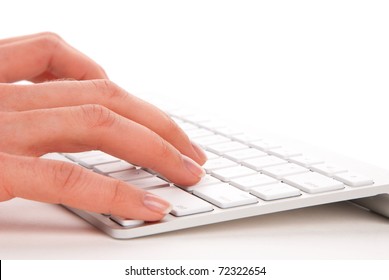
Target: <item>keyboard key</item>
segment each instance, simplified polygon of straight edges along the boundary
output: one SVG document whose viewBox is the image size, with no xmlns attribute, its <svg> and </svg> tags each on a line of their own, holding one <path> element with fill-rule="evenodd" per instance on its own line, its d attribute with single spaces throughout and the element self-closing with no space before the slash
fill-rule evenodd
<svg viewBox="0 0 389 280">
<path fill-rule="evenodd" d="M 258 140 L 260 141 L 255 141 L 248 143 L 250 146 L 261 150 L 263 151 L 267 151 L 271 149 L 280 148 L 281 148 L 281 145 L 277 143 L 267 140 Z"/>
<path fill-rule="evenodd" d="M 142 220 L 137 220 L 127 219 L 117 216 L 110 216 L 110 219 L 116 222 L 122 226 L 125 227 L 133 227 L 138 226 L 144 224 L 144 221 Z"/>
<path fill-rule="evenodd" d="M 221 208 L 228 208 L 245 205 L 256 203 L 258 200 L 253 196 L 245 192 L 227 184 L 223 183 L 224 184 L 220 184 L 205 186 L 200 188 L 194 189 L 193 194 L 200 197 L 209 202 Z"/>
<path fill-rule="evenodd" d="M 219 158 L 220 156 L 214 153 L 208 151 L 204 151 L 206 155 L 208 160 L 215 159 L 215 158 Z"/>
<path fill-rule="evenodd" d="M 169 186 L 169 183 L 166 181 L 158 177 L 154 176 L 153 177 L 149 177 L 135 180 L 132 180 L 126 181 L 130 184 L 142 189 L 147 189 L 159 187 Z"/>
<path fill-rule="evenodd" d="M 202 200 L 195 196 L 176 187 L 170 186 L 172 187 L 167 187 L 155 189 L 148 191 L 161 197 L 171 203 L 172 207 L 171 214 L 175 216 L 183 216 L 201 213 L 212 211 L 213 209 L 212 205 Z"/>
<path fill-rule="evenodd" d="M 78 161 L 80 159 L 85 157 L 98 156 L 104 154 L 103 152 L 96 150 L 92 150 L 94 151 L 89 151 L 74 153 L 64 153 L 65 156 L 70 159 L 74 161 Z"/>
<path fill-rule="evenodd" d="M 210 175 L 205 175 L 196 185 L 190 186 L 177 186 L 179 187 L 186 191 L 191 192 L 193 192 L 194 189 L 199 187 L 213 184 L 222 183 L 220 180 Z"/>
<path fill-rule="evenodd" d="M 107 174 L 111 177 L 120 180 L 124 181 L 128 181 L 140 179 L 150 177 L 154 176 L 153 175 L 141 169 L 130 169 L 132 170 L 128 170 Z"/>
<path fill-rule="evenodd" d="M 190 132 L 199 130 L 199 127 L 193 124 L 181 121 L 178 125 L 179 125 L 181 129 L 183 129 L 186 133 L 190 133 Z"/>
<path fill-rule="evenodd" d="M 70 163 L 78 165 L 77 164 L 75 161 L 71 160 L 63 155 L 58 153 L 48 153 L 40 157 L 42 158 L 54 160 L 62 161 Z"/>
<path fill-rule="evenodd" d="M 239 150 L 225 153 L 223 156 L 230 159 L 234 161 L 241 162 L 244 160 L 252 158 L 267 156 L 268 154 L 257 149 L 251 148 L 246 148 L 248 149 Z"/>
<path fill-rule="evenodd" d="M 211 130 L 216 131 L 220 128 L 224 128 L 228 127 L 228 125 L 227 123 L 222 121 L 209 119 L 210 120 L 205 121 L 200 123 L 201 126 Z"/>
<path fill-rule="evenodd" d="M 297 156 L 301 155 L 301 153 L 297 151 L 287 149 L 283 148 L 278 148 L 276 149 L 272 149 L 268 151 L 271 154 L 275 155 L 284 159 L 289 159 L 291 157 Z"/>
<path fill-rule="evenodd" d="M 208 172 L 218 169 L 230 167 L 238 165 L 236 162 L 229 160 L 225 158 L 220 157 L 215 159 L 209 160 L 204 164 L 203 168 Z"/>
<path fill-rule="evenodd" d="M 276 184 L 275 184 L 260 186 L 255 187 L 250 190 L 250 193 L 262 199 L 267 201 L 281 199 L 298 196 L 302 193 L 297 189 L 287 184 L 283 183 L 278 183 Z"/>
<path fill-rule="evenodd" d="M 246 149 L 248 148 L 248 146 L 239 142 L 233 141 L 231 141 L 229 142 L 222 143 L 210 145 L 207 146 L 207 150 L 208 150 L 215 153 L 219 155 L 222 155 L 227 152 Z"/>
<path fill-rule="evenodd" d="M 90 169 L 94 167 L 96 165 L 107 163 L 115 162 L 120 161 L 120 159 L 110 155 L 106 154 L 102 153 L 104 154 L 94 156 L 86 157 L 81 158 L 78 160 L 79 164 L 85 167 Z"/>
<path fill-rule="evenodd" d="M 290 157 L 289 160 L 289 161 L 303 166 L 308 168 L 309 167 L 316 164 L 321 164 L 325 162 L 323 160 L 308 156 L 301 155 L 301 156 Z"/>
<path fill-rule="evenodd" d="M 349 172 L 345 172 L 345 173 L 334 174 L 334 178 L 346 184 L 347 185 L 354 187 L 358 187 L 370 185 L 374 184 L 374 182 L 372 179 L 360 174 L 353 173 Z"/>
<path fill-rule="evenodd" d="M 266 175 L 257 173 L 258 174 L 237 178 L 230 180 L 230 184 L 244 191 L 247 191 L 254 187 L 263 185 L 274 184 L 279 182 L 279 181 L 273 178 Z"/>
<path fill-rule="evenodd" d="M 347 169 L 330 164 L 326 163 L 322 164 L 316 164 L 311 166 L 310 169 L 317 172 L 321 173 L 327 176 L 332 177 L 336 174 L 340 173 L 347 172 Z"/>
<path fill-rule="evenodd" d="M 257 172 L 252 169 L 242 166 L 236 166 L 232 167 L 220 169 L 215 170 L 211 172 L 213 176 L 225 182 L 229 182 L 230 180 L 234 178 L 246 176 L 256 174 L 256 173 Z"/>
<path fill-rule="evenodd" d="M 186 133 L 189 137 L 189 138 L 193 139 L 201 137 L 214 135 L 214 133 L 209 130 L 200 128 L 202 129 L 195 129 L 188 131 L 186 131 Z"/>
<path fill-rule="evenodd" d="M 241 134 L 233 136 L 233 139 L 236 141 L 243 142 L 241 143 L 246 143 L 246 144 L 250 142 L 262 140 L 263 138 L 262 136 L 255 134 L 249 134 L 243 133 L 245 134 Z"/>
<path fill-rule="evenodd" d="M 226 127 L 220 127 L 216 129 L 216 132 L 228 137 L 232 136 L 236 136 L 243 135 L 243 133 L 240 129 L 236 128 Z"/>
<path fill-rule="evenodd" d="M 242 161 L 242 165 L 246 166 L 255 170 L 260 171 L 264 168 L 277 165 L 284 164 L 288 162 L 284 160 L 274 156 L 266 156 L 264 157 L 250 159 Z"/>
<path fill-rule="evenodd" d="M 214 144 L 226 142 L 228 142 L 232 141 L 228 138 L 224 136 L 218 135 L 213 135 L 209 136 L 199 137 L 193 140 L 201 146 L 206 146 Z"/>
<path fill-rule="evenodd" d="M 97 165 L 93 167 L 93 169 L 94 171 L 102 174 L 106 174 L 116 172 L 125 170 L 130 169 L 135 169 L 135 166 L 127 162 L 123 161 L 117 161 L 119 162 L 115 162 Z"/>
<path fill-rule="evenodd" d="M 281 179 L 287 176 L 307 172 L 309 172 L 309 169 L 303 167 L 295 164 L 293 163 L 289 163 L 287 164 L 279 165 L 275 166 L 267 167 L 262 170 L 263 173 L 273 177 L 280 180 Z"/>
<path fill-rule="evenodd" d="M 284 177 L 283 181 L 289 184 L 298 188 L 303 191 L 311 194 L 337 190 L 344 188 L 344 184 L 331 178 L 325 176 L 315 172 L 309 172 L 305 173 L 291 176 Z"/>
</svg>

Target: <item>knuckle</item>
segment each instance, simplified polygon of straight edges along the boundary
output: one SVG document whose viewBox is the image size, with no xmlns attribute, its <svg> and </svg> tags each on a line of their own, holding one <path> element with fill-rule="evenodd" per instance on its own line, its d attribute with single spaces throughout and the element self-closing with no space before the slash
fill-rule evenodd
<svg viewBox="0 0 389 280">
<path fill-rule="evenodd" d="M 41 35 L 37 37 L 37 41 L 36 42 L 40 48 L 43 48 L 47 50 L 47 53 L 51 54 L 55 52 L 55 51 L 60 45 L 64 43 L 64 41 L 60 36 L 55 33 L 51 32 L 45 32 L 38 34 Z"/>
<path fill-rule="evenodd" d="M 3 174 L 0 174 L 0 201 L 5 201 L 13 198 L 14 196 L 11 189 L 10 185 L 11 185 L 8 181 L 7 183 L 5 176 L 1 176 Z M 1 173 L 5 173 L 6 168 L 5 164 L 8 160 L 9 162 L 9 155 L 8 155 L 5 153 L 0 152 L 0 170 L 4 172 Z"/>
<path fill-rule="evenodd" d="M 123 187 L 124 182 L 117 180 L 116 179 L 113 183 L 113 186 L 112 195 L 108 205 L 109 205 L 109 213 L 115 212 L 114 211 L 114 209 L 113 209 L 122 199 L 123 198 L 121 190 Z"/>
<path fill-rule="evenodd" d="M 113 99 L 121 99 L 126 97 L 127 95 L 124 91 L 119 88 L 115 83 L 109 80 L 105 79 L 101 79 L 97 80 L 93 80 L 91 81 L 97 92 L 101 97 L 103 100 L 110 101 Z"/>
<path fill-rule="evenodd" d="M 178 135 L 182 134 L 182 130 L 181 129 L 176 122 L 165 113 L 163 113 L 163 115 L 165 119 L 165 125 L 164 130 L 165 130 L 167 134 L 172 135 Z"/>
<path fill-rule="evenodd" d="M 76 188 L 81 185 L 84 180 L 85 176 L 85 170 L 82 168 L 76 165 L 64 162 L 59 162 L 55 164 L 50 164 L 48 170 L 53 177 L 56 186 L 58 186 L 58 193 L 59 203 L 68 197 L 76 192 Z"/>
<path fill-rule="evenodd" d="M 84 105 L 80 106 L 82 120 L 87 128 L 109 128 L 113 126 L 117 120 L 118 119 L 115 113 L 105 107 L 101 105 L 95 104 L 87 104 L 89 105 Z"/>
<path fill-rule="evenodd" d="M 0 111 L 10 111 L 14 105 L 16 100 L 18 99 L 18 95 L 20 91 L 20 87 L 18 85 L 14 84 L 4 83 L 0 83 Z"/>
<path fill-rule="evenodd" d="M 154 170 L 160 163 L 161 162 L 165 161 L 171 158 L 172 152 L 171 148 L 170 147 L 166 141 L 162 138 L 158 136 L 155 136 L 153 145 L 155 148 L 154 152 L 153 150 L 154 156 L 153 155 L 154 160 L 151 162 L 149 167 Z"/>
</svg>

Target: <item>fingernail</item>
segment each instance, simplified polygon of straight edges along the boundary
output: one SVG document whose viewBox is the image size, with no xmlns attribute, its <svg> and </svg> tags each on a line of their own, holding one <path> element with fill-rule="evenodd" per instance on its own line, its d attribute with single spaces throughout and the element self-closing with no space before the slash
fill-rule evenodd
<svg viewBox="0 0 389 280">
<path fill-rule="evenodd" d="M 161 198 L 150 193 L 147 193 L 144 197 L 144 202 L 143 202 L 146 207 L 153 211 L 158 212 L 163 214 L 167 214 L 171 211 L 172 207 L 170 203 L 166 201 Z"/>
<path fill-rule="evenodd" d="M 197 177 L 201 178 L 201 177 L 205 176 L 205 170 L 193 160 L 190 158 L 184 155 L 182 155 L 184 160 L 184 162 L 187 168 L 191 173 Z"/>
<path fill-rule="evenodd" d="M 207 156 L 204 151 L 197 143 L 193 142 L 191 142 L 193 148 L 197 155 L 200 159 L 205 161 L 207 160 Z"/>
</svg>

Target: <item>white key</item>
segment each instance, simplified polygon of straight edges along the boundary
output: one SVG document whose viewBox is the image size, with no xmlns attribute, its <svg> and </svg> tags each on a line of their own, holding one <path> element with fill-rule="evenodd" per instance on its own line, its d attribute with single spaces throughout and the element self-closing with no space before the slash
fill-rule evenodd
<svg viewBox="0 0 389 280">
<path fill-rule="evenodd" d="M 195 130 L 186 131 L 186 134 L 190 137 L 188 138 L 194 139 L 199 137 L 210 136 L 215 134 L 209 130 L 203 129 L 193 129 Z"/>
<path fill-rule="evenodd" d="M 236 166 L 222 169 L 218 169 L 211 172 L 213 176 L 225 182 L 229 182 L 230 180 L 234 178 L 246 176 L 256 174 L 257 172 L 252 169 L 242 166 Z"/>
<path fill-rule="evenodd" d="M 132 170 L 128 170 L 117 172 L 107 174 L 110 176 L 110 177 L 124 181 L 127 181 L 140 179 L 148 177 L 152 177 L 153 175 L 143 170 L 139 169 L 130 169 Z"/>
<path fill-rule="evenodd" d="M 250 190 L 250 193 L 266 201 L 280 199 L 298 196 L 302 193 L 297 189 L 291 186 L 284 183 L 276 183 L 278 184 L 274 184 L 268 185 L 255 187 Z"/>
<path fill-rule="evenodd" d="M 243 135 L 243 133 L 240 129 L 236 128 L 226 127 L 220 127 L 216 129 L 217 133 L 224 134 L 222 135 L 229 136 L 236 136 Z"/>
<path fill-rule="evenodd" d="M 279 182 L 279 181 L 273 178 L 266 175 L 257 173 L 258 174 L 232 179 L 230 182 L 230 184 L 243 190 L 243 191 L 247 191 L 254 187 L 263 185 L 274 184 Z"/>
<path fill-rule="evenodd" d="M 111 173 L 125 170 L 130 169 L 135 169 L 135 166 L 127 162 L 123 161 L 117 161 L 119 162 L 115 162 L 97 165 L 93 167 L 93 170 L 96 172 L 103 174 L 107 174 Z"/>
<path fill-rule="evenodd" d="M 96 165 L 107 163 L 115 162 L 120 161 L 120 159 L 110 155 L 106 154 L 102 154 L 102 155 L 93 156 L 89 157 L 84 157 L 78 160 L 79 164 L 87 168 L 92 168 Z"/>
<path fill-rule="evenodd" d="M 196 185 L 190 186 L 177 186 L 179 187 L 186 191 L 191 192 L 193 192 L 194 189 L 199 187 L 213 184 L 222 183 L 220 180 L 210 175 L 205 175 Z"/>
<path fill-rule="evenodd" d="M 252 148 L 246 148 L 248 149 L 239 150 L 225 153 L 223 156 L 230 159 L 234 161 L 241 162 L 246 159 L 254 158 L 259 157 L 267 156 L 267 154 L 266 153 L 256 149 Z"/>
<path fill-rule="evenodd" d="M 374 184 L 374 182 L 371 178 L 367 177 L 364 175 L 348 172 L 344 172 L 346 173 L 342 173 L 336 174 L 335 173 L 334 178 L 346 184 L 347 185 L 355 187 L 365 186 Z"/>
<path fill-rule="evenodd" d="M 228 142 L 232 141 L 228 138 L 224 136 L 218 135 L 213 135 L 209 136 L 199 137 L 193 140 L 201 146 L 206 146 L 214 144 L 226 142 Z"/>
<path fill-rule="evenodd" d="M 56 152 L 52 153 L 49 153 L 42 156 L 41 157 L 41 158 L 55 160 L 62 161 L 70 163 L 78 165 L 77 164 L 75 161 L 71 160 L 63 155 L 58 153 L 54 153 Z"/>
<path fill-rule="evenodd" d="M 201 123 L 210 121 L 211 117 L 199 114 L 195 114 L 191 115 L 188 115 L 182 118 L 186 121 L 191 122 L 197 124 L 201 124 Z"/>
<path fill-rule="evenodd" d="M 303 166 L 308 168 L 309 167 L 313 166 L 312 165 L 324 163 L 324 161 L 323 160 L 308 156 L 300 155 L 302 156 L 291 157 L 290 156 L 289 161 Z"/>
<path fill-rule="evenodd" d="M 207 150 L 208 150 L 217 154 L 222 155 L 227 152 L 245 149 L 249 148 L 248 147 L 248 146 L 239 142 L 233 141 L 228 142 L 210 145 L 207 146 Z"/>
<path fill-rule="evenodd" d="M 214 153 L 208 151 L 204 151 L 206 155 L 208 160 L 215 159 L 215 158 L 219 158 L 220 156 Z"/>
<path fill-rule="evenodd" d="M 268 151 L 271 154 L 275 155 L 284 159 L 289 159 L 290 157 L 297 156 L 301 155 L 301 153 L 297 151 L 295 151 L 288 149 L 282 148 L 278 148 L 276 149 L 272 149 Z"/>
<path fill-rule="evenodd" d="M 171 203 L 172 207 L 171 214 L 175 216 L 183 216 L 212 211 L 213 209 L 212 205 L 202 200 L 195 196 L 176 187 L 171 186 L 171 187 L 160 188 L 156 189 L 149 190 L 149 192 L 161 197 Z"/>
<path fill-rule="evenodd" d="M 280 144 L 267 140 L 258 140 L 260 141 L 255 141 L 248 143 L 251 147 L 257 148 L 263 151 L 267 151 L 271 149 L 280 148 L 281 146 Z"/>
<path fill-rule="evenodd" d="M 110 216 L 110 219 L 116 222 L 122 226 L 125 227 L 133 227 L 138 226 L 143 224 L 145 222 L 142 220 L 135 220 L 127 219 L 117 216 Z"/>
<path fill-rule="evenodd" d="M 277 165 L 284 164 L 288 162 L 284 160 L 274 156 L 266 156 L 264 157 L 250 159 L 242 161 L 242 165 L 243 165 L 258 171 L 262 170 L 264 168 Z"/>
<path fill-rule="evenodd" d="M 183 121 L 179 123 L 180 128 L 184 130 L 187 133 L 189 133 L 193 131 L 199 130 L 199 127 L 193 124 L 185 122 L 184 123 Z"/>
<path fill-rule="evenodd" d="M 331 178 L 325 176 L 315 172 L 309 172 L 305 173 L 291 176 L 284 177 L 283 181 L 292 185 L 298 188 L 303 191 L 311 194 L 337 190 L 344 188 L 344 184 Z"/>
<path fill-rule="evenodd" d="M 224 184 L 218 184 L 206 186 L 200 188 L 194 189 L 193 194 L 194 194 L 200 197 L 221 208 L 227 208 L 245 205 L 250 204 L 257 203 L 258 200 L 253 196 L 245 192 L 227 184 L 223 183 Z"/>
<path fill-rule="evenodd" d="M 289 163 L 287 164 L 279 165 L 275 166 L 267 167 L 262 170 L 263 173 L 268 175 L 274 177 L 279 180 L 287 176 L 307 172 L 309 172 L 309 169 L 303 167 L 295 164 L 293 163 Z"/>
<path fill-rule="evenodd" d="M 237 163 L 232 161 L 225 158 L 219 157 L 221 158 L 212 159 L 207 161 L 203 166 L 204 169 L 208 172 L 218 169 L 230 167 L 238 165 Z"/>
<path fill-rule="evenodd" d="M 327 176 L 332 177 L 336 174 L 340 173 L 347 172 L 347 169 L 330 164 L 326 163 L 322 164 L 316 164 L 311 166 L 310 169 L 317 172 L 321 173 Z"/>
<path fill-rule="evenodd" d="M 262 140 L 263 138 L 262 136 L 254 134 L 240 134 L 232 137 L 236 141 L 238 141 L 244 143 L 248 143 L 250 142 Z"/>
<path fill-rule="evenodd" d="M 211 120 L 205 121 L 200 123 L 201 126 L 211 130 L 216 130 L 220 128 L 223 128 L 228 127 L 228 124 L 225 122 L 217 120 L 213 120 L 209 119 Z"/>
<path fill-rule="evenodd" d="M 65 156 L 70 159 L 74 161 L 77 161 L 82 158 L 87 157 L 96 156 L 104 154 L 106 154 L 102 152 L 97 150 L 92 150 L 94 151 L 89 151 L 74 153 L 64 153 Z"/>
<path fill-rule="evenodd" d="M 141 179 L 126 181 L 130 184 L 142 189 L 147 189 L 154 188 L 158 187 L 169 186 L 169 183 L 162 179 L 155 176 L 151 177 L 149 177 Z"/>
</svg>

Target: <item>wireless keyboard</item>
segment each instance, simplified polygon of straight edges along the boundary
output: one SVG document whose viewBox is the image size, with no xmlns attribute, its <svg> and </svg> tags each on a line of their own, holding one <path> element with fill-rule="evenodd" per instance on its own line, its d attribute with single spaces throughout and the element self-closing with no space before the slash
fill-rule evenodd
<svg viewBox="0 0 389 280">
<path fill-rule="evenodd" d="M 209 159 L 204 166 L 207 174 L 197 185 L 189 187 L 176 186 L 154 172 L 124 161 L 99 151 L 61 154 L 49 154 L 44 157 L 73 162 L 101 174 L 122 180 L 162 197 L 172 204 L 172 211 L 160 222 L 147 222 L 135 220 L 126 220 L 119 217 L 67 208 L 114 238 L 123 239 L 133 238 L 215 223 L 270 213 L 340 201 L 351 200 L 382 214 L 389 216 L 389 172 L 385 170 L 363 163 L 295 141 L 261 133 L 247 134 L 207 117 L 179 109 L 175 109 L 168 112 L 189 137 L 205 149 Z"/>
</svg>

